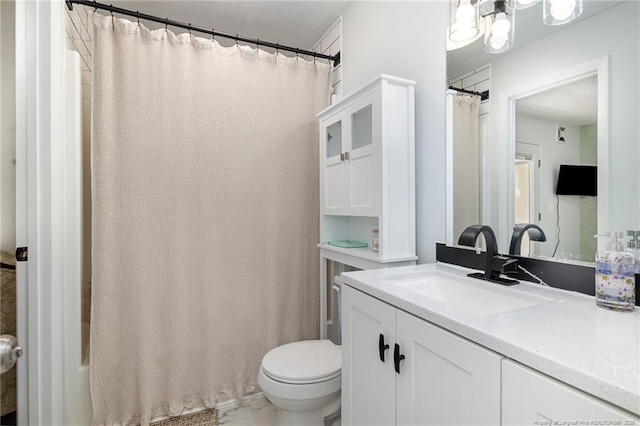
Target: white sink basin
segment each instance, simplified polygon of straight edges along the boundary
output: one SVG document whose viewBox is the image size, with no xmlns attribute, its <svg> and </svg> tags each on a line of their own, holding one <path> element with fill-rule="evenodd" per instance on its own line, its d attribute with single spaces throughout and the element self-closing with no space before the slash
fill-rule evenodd
<svg viewBox="0 0 640 426">
<path fill-rule="evenodd" d="M 503 291 L 491 289 L 489 286 L 501 284 L 491 284 L 480 281 L 472 283 L 468 281 L 474 278 L 464 278 L 446 274 L 436 271 L 430 271 L 417 274 L 398 276 L 390 276 L 384 279 L 389 284 L 415 293 L 440 302 L 448 306 L 453 306 L 477 315 L 485 316 L 498 314 L 538 305 L 540 303 L 531 296 L 517 293 L 512 287 Z"/>
</svg>

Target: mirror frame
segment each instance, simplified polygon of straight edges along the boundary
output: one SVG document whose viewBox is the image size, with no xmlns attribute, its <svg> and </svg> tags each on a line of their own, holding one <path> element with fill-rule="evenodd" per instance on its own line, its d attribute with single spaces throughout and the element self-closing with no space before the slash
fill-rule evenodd
<svg viewBox="0 0 640 426">
<path fill-rule="evenodd" d="M 598 59 L 569 68 L 550 76 L 544 76 L 538 79 L 499 93 L 495 95 L 497 99 L 498 119 L 500 123 L 507 123 L 496 131 L 498 146 L 506 149 L 501 150 L 505 153 L 504 161 L 500 163 L 499 174 L 499 181 L 506 184 L 499 185 L 498 238 L 500 247 L 508 247 L 514 225 L 514 193 L 515 189 L 514 174 L 514 162 L 516 145 L 516 100 L 560 86 L 570 82 L 597 74 L 598 79 L 597 88 L 597 117 L 598 193 L 597 208 L 598 220 L 597 229 L 599 234 L 609 229 L 610 206 L 609 201 L 609 174 L 610 104 L 610 56 L 605 56 Z M 598 250 L 603 249 L 599 241 Z"/>
</svg>

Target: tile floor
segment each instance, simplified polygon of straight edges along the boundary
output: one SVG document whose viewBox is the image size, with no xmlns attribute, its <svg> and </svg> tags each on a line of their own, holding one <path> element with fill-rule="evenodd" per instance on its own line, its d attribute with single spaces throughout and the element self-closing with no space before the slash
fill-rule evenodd
<svg viewBox="0 0 640 426">
<path fill-rule="evenodd" d="M 219 426 L 274 426 L 277 412 L 277 408 L 270 403 L 264 396 L 241 404 L 240 406 L 231 407 L 227 409 L 223 408 L 219 408 Z"/>
</svg>

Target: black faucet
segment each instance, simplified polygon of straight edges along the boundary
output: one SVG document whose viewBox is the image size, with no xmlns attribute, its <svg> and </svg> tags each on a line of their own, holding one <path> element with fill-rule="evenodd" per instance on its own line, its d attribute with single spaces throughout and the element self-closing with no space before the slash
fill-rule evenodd
<svg viewBox="0 0 640 426">
<path fill-rule="evenodd" d="M 515 224 L 514 230 L 511 241 L 510 246 L 509 255 L 521 255 L 521 242 L 523 237 L 525 233 L 529 233 L 529 239 L 532 241 L 537 241 L 546 242 L 546 236 L 543 230 L 538 226 L 534 224 L 528 223 Z"/>
<path fill-rule="evenodd" d="M 487 248 L 486 252 L 485 269 L 485 273 L 476 273 L 468 274 L 468 276 L 506 285 L 518 284 L 518 281 L 500 277 L 500 273 L 517 272 L 517 259 L 510 258 L 505 256 L 500 256 L 498 252 L 496 237 L 493 231 L 489 226 L 483 225 L 472 225 L 464 229 L 458 240 L 458 244 L 473 247 L 475 246 L 478 236 L 483 233 Z"/>
</svg>

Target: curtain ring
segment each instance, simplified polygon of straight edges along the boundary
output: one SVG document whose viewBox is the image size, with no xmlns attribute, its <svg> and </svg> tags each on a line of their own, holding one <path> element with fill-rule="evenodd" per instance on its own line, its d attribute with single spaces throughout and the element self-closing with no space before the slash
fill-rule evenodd
<svg viewBox="0 0 640 426">
<path fill-rule="evenodd" d="M 112 20 L 112 24 L 115 29 L 115 25 L 113 11 L 113 6 L 114 5 L 110 4 L 110 12 Z"/>
<path fill-rule="evenodd" d="M 256 41 L 256 49 L 258 52 L 260 44 L 260 40 L 258 38 Z"/>
<path fill-rule="evenodd" d="M 97 0 L 95 0 L 93 1 L 94 5 L 94 14 L 97 13 Z"/>
<path fill-rule="evenodd" d="M 296 47 L 295 52 L 296 50 L 296 59 L 299 59 L 299 47 Z"/>
<path fill-rule="evenodd" d="M 236 39 L 235 37 L 236 46 L 239 47 L 239 36 L 236 32 Z"/>
<path fill-rule="evenodd" d="M 212 28 L 212 35 L 211 42 L 213 43 L 215 40 L 215 30 L 216 29 Z"/>
<path fill-rule="evenodd" d="M 191 23 L 188 23 L 189 29 L 188 27 L 188 32 L 190 36 L 192 35 L 191 30 Z"/>
<path fill-rule="evenodd" d="M 276 55 L 279 54 L 279 43 L 277 43 L 276 46 Z"/>
<path fill-rule="evenodd" d="M 139 11 L 136 11 L 137 22 L 138 26 L 140 26 L 140 22 Z"/>
</svg>

